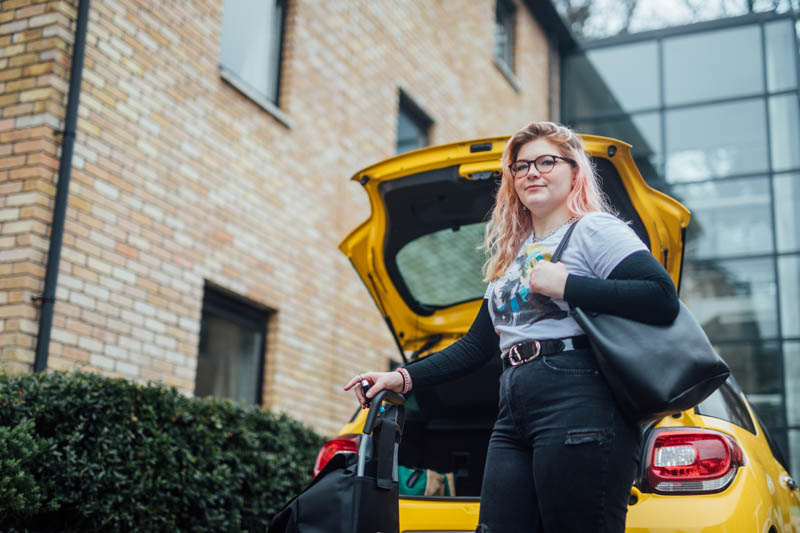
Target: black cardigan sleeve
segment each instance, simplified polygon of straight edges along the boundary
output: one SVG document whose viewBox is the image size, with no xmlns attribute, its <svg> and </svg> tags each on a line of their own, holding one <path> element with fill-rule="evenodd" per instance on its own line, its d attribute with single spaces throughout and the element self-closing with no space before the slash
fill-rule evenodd
<svg viewBox="0 0 800 533">
<path fill-rule="evenodd" d="M 492 357 L 499 356 L 499 338 L 494 329 L 488 309 L 488 301 L 484 299 L 479 311 L 468 332 L 461 339 L 440 351 L 409 364 L 406 368 L 411 378 L 413 388 L 421 387 L 440 383 L 458 378 L 478 369 Z"/>
<path fill-rule="evenodd" d="M 584 309 L 618 315 L 650 323 L 670 324 L 677 315 L 679 308 L 677 295 L 671 279 L 667 273 L 649 252 L 643 251 L 632 254 L 617 265 L 606 280 L 569 274 L 565 289 L 565 300 L 572 306 L 579 306 Z M 484 299 L 475 320 L 464 337 L 443 350 L 411 363 L 406 368 L 412 380 L 412 388 L 430 386 L 455 379 L 478 369 L 492 357 L 500 356 L 499 339 L 492 323 L 488 308 L 488 301 Z"/>
<path fill-rule="evenodd" d="M 573 307 L 580 307 L 585 310 L 612 314 L 651 324 L 671 324 L 679 313 L 679 301 L 672 279 L 656 259 L 648 251 L 639 251 L 628 256 L 615 267 L 606 279 L 591 278 L 570 274 L 567 279 L 565 290 L 565 300 Z"/>
</svg>

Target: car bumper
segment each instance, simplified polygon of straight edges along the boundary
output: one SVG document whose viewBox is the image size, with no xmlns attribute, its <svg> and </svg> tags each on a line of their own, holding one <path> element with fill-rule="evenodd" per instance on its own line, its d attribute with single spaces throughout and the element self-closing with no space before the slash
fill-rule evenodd
<svg viewBox="0 0 800 533">
<path fill-rule="evenodd" d="M 626 526 L 626 533 L 673 533 L 677 531 L 688 533 L 697 533 L 768 532 L 773 525 L 778 532 L 796 531 L 776 507 L 771 492 L 762 478 L 755 476 L 750 468 L 742 467 L 738 472 L 730 486 L 722 492 L 714 494 L 698 495 L 663 495 L 648 493 L 640 494 L 637 503 L 629 505 Z"/>
<path fill-rule="evenodd" d="M 773 525 L 778 533 L 800 533 L 797 521 L 797 512 L 793 517 L 787 509 L 783 513 L 773 504 L 773 498 L 768 486 L 753 475 L 752 471 L 746 467 L 740 469 L 731 485 L 722 493 L 705 495 L 677 495 L 638 494 L 638 502 L 628 507 L 626 533 L 711 533 L 768 532 Z M 402 498 L 400 502 L 400 531 L 407 533 L 423 533 L 443 531 L 454 532 L 474 532 L 478 522 L 479 504 L 477 499 L 427 498 Z"/>
</svg>

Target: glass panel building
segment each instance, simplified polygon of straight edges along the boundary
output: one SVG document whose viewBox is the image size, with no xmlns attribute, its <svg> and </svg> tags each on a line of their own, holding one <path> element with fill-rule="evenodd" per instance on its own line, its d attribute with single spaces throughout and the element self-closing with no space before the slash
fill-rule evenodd
<svg viewBox="0 0 800 533">
<path fill-rule="evenodd" d="M 562 120 L 578 131 L 613 137 L 629 142 L 642 175 L 654 187 L 680 200 L 692 213 L 681 283 L 681 294 L 731 368 L 761 419 L 788 453 L 795 475 L 800 474 L 800 110 L 798 104 L 798 45 L 795 16 L 767 13 L 582 43 L 581 49 L 562 58 Z"/>
</svg>

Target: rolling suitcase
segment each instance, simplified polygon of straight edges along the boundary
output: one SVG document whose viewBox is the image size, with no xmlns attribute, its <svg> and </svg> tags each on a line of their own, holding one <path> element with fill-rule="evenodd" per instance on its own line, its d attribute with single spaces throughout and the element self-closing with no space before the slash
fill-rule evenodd
<svg viewBox="0 0 800 533">
<path fill-rule="evenodd" d="M 271 523 L 267 533 L 399 533 L 398 516 L 398 451 L 405 415 L 404 396 L 384 389 L 373 398 L 361 437 L 358 454 L 340 453 L 335 455 L 308 486 L 277 513 Z"/>
</svg>

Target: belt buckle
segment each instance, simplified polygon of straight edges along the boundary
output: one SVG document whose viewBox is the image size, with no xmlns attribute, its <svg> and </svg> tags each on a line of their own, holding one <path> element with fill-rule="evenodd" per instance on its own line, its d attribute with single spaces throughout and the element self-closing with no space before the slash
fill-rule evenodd
<svg viewBox="0 0 800 533">
<path fill-rule="evenodd" d="M 531 357 L 524 359 L 520 353 L 518 348 L 521 343 L 516 344 L 511 347 L 509 351 L 508 359 L 511 366 L 518 366 L 520 365 L 536 359 L 541 355 L 541 344 L 539 340 L 528 341 L 535 345 L 535 351 Z"/>
</svg>

